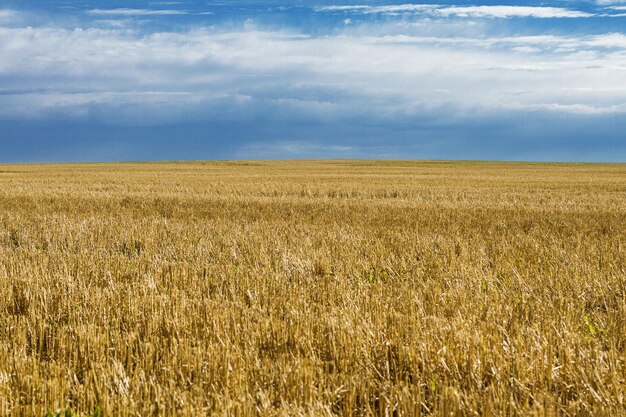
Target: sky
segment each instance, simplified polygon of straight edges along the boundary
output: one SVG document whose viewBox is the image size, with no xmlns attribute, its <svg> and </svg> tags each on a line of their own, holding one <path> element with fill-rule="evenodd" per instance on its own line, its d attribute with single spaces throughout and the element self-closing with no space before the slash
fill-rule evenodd
<svg viewBox="0 0 626 417">
<path fill-rule="evenodd" d="M 595 161 L 626 162 L 626 0 L 496 1 L 466 0 L 412 3 L 362 0 L 237 1 L 57 0 L 0 0 L 0 163 L 84 161 L 332 158 L 465 159 L 539 161 Z"/>
</svg>

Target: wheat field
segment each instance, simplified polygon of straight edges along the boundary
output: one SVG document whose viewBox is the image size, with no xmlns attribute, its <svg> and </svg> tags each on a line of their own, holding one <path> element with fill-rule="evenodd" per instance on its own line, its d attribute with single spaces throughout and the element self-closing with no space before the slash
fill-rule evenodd
<svg viewBox="0 0 626 417">
<path fill-rule="evenodd" d="M 353 161 L 293 161 L 289 162 L 224 162 L 28 165 L 0 165 L 0 416 L 41 416 L 60 407 L 70 407 L 85 416 L 99 404 L 105 416 L 499 416 L 626 416 L 626 165 Z"/>
</svg>

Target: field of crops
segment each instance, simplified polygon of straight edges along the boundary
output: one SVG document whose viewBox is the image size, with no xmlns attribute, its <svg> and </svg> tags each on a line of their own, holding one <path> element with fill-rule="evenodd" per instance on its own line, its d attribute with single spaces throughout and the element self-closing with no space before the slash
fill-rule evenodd
<svg viewBox="0 0 626 417">
<path fill-rule="evenodd" d="M 0 416 L 40 416 L 59 407 L 72 407 L 84 416 L 99 405 L 106 416 L 199 416 L 206 415 L 357 416 L 626 415 L 626 165 L 333 161 L 300 161 L 0 166 Z"/>
</svg>

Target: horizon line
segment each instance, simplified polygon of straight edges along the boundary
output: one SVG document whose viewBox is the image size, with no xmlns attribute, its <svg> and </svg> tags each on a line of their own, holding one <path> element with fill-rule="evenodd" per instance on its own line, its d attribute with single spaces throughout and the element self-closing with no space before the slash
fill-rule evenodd
<svg viewBox="0 0 626 417">
<path fill-rule="evenodd" d="M 562 165 L 626 165 L 626 161 L 597 161 L 575 160 L 568 161 L 554 160 L 520 160 L 498 159 L 411 159 L 389 158 L 363 158 L 271 158 L 249 159 L 175 159 L 169 160 L 165 159 L 161 160 L 156 159 L 134 160 L 115 160 L 105 161 L 101 160 L 59 161 L 36 161 L 0 162 L 0 166 L 56 165 L 77 165 L 134 164 L 171 164 L 228 163 L 273 162 L 277 163 L 300 162 L 380 162 L 445 163 L 477 163 L 496 164 L 500 163 L 511 164 L 539 164 Z"/>
</svg>

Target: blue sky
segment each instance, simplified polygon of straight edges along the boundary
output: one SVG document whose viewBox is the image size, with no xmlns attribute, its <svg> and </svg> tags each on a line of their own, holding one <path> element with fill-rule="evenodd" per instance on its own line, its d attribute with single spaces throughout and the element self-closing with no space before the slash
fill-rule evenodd
<svg viewBox="0 0 626 417">
<path fill-rule="evenodd" d="M 131 1 L 3 0 L 0 4 L 0 162 L 208 159 L 356 158 L 535 160 L 540 161 L 626 161 L 626 1 L 469 1 L 417 3 L 332 0 L 306 1 Z"/>
</svg>

